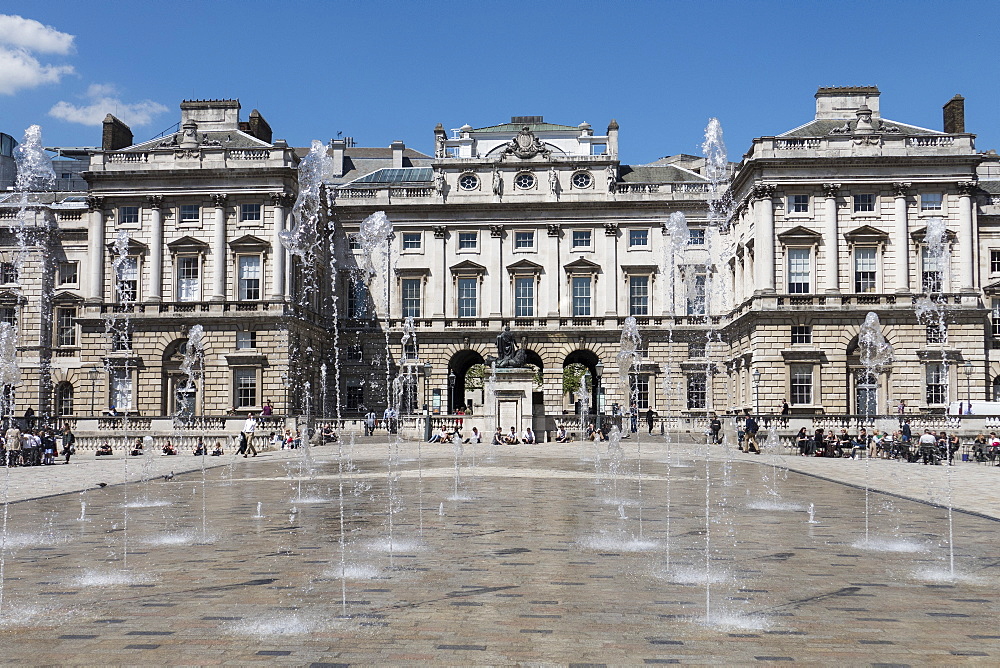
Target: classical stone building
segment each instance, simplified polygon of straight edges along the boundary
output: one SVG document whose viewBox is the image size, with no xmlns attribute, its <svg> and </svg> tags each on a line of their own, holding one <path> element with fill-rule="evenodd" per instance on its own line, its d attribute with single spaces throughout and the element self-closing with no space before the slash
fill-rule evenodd
<svg viewBox="0 0 1000 668">
<path fill-rule="evenodd" d="M 4 318 L 18 323 L 25 380 L 15 393 L 44 413 L 88 414 L 113 404 L 120 410 L 151 416 L 255 411 L 270 400 L 278 413 L 354 417 L 400 398 L 404 413 L 427 406 L 443 414 L 470 403 L 478 413 L 485 398 L 479 374 L 501 328 L 510 326 L 537 372 L 532 402 L 537 428 L 545 429 L 583 400 L 609 413 L 614 403 L 671 414 L 778 410 L 784 401 L 795 414 L 892 412 L 901 399 L 912 409 L 941 411 L 960 398 L 986 399 L 1000 393 L 1000 362 L 993 350 L 1000 326 L 1000 157 L 979 151 L 964 127 L 964 100 L 949 100 L 940 132 L 883 118 L 876 87 L 819 88 L 814 118 L 780 136 L 756 138 L 745 157 L 718 178 L 699 156 L 675 155 L 641 166 L 620 161 L 616 121 L 599 132 L 588 124 L 558 125 L 533 116 L 485 127 L 433 128 L 434 155 L 421 154 L 399 141 L 386 148 L 357 147 L 351 139 L 332 139 L 312 251 L 306 264 L 283 248 L 299 186 L 297 167 L 308 152 L 272 139 L 270 127 L 255 109 L 244 122 L 236 100 L 184 101 L 179 132 L 139 144 L 115 117 L 106 118 L 101 147 L 88 151 L 87 197 L 50 194 L 33 207 L 37 261 L 0 287 Z M 896 354 L 892 365 L 870 370 L 861 365 L 857 333 L 868 312 L 875 312 Z M 642 343 L 627 384 L 618 379 L 619 340 L 629 315 L 636 319 Z M 205 333 L 195 389 L 186 386 L 181 367 L 190 329 L 197 324 Z M 590 385 L 567 393 L 564 369 L 586 368 Z M 392 231 L 366 229 L 364 220 L 384 211 Z M 2 253 L 14 253 L 15 235 L 7 229 Z M 3 202 L 0 217 L 13 221 L 13 204 Z"/>
</svg>

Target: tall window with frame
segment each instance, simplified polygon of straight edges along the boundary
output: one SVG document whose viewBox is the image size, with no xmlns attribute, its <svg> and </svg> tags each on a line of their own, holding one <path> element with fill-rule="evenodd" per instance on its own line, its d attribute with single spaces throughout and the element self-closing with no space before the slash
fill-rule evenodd
<svg viewBox="0 0 1000 668">
<path fill-rule="evenodd" d="M 856 293 L 873 293 L 877 291 L 877 249 L 873 247 L 857 247 L 854 251 L 854 285 Z"/>
<path fill-rule="evenodd" d="M 236 368 L 233 373 L 234 383 L 234 401 L 233 405 L 238 409 L 245 408 L 251 408 L 257 406 L 257 368 L 246 367 L 244 368 Z"/>
<path fill-rule="evenodd" d="M 587 317 L 591 316 L 591 276 L 574 276 L 571 283 L 572 293 L 572 312 L 574 317 Z"/>
<path fill-rule="evenodd" d="M 77 339 L 76 334 L 76 308 L 70 307 L 61 307 L 56 309 L 56 338 L 57 346 L 62 347 L 72 347 L 76 346 Z"/>
<path fill-rule="evenodd" d="M 458 278 L 457 283 L 457 293 L 458 297 L 457 310 L 457 316 L 460 318 L 472 318 L 477 317 L 478 313 L 477 306 L 477 298 L 478 278 Z"/>
<path fill-rule="evenodd" d="M 364 406 L 364 389 L 363 380 L 358 378 L 347 378 L 345 381 L 345 387 L 344 398 L 345 408 L 349 411 L 358 411 Z"/>
<path fill-rule="evenodd" d="M 514 292 L 515 318 L 529 318 L 534 317 L 535 277 L 516 277 L 514 280 Z"/>
<path fill-rule="evenodd" d="M 943 322 L 934 322 L 926 325 L 926 342 L 928 345 L 935 344 L 947 344 L 947 324 Z"/>
<path fill-rule="evenodd" d="M 926 363 L 925 371 L 926 403 L 929 405 L 939 405 L 947 403 L 948 395 L 948 387 L 947 368 L 945 364 L 938 362 Z"/>
<path fill-rule="evenodd" d="M 688 290 L 687 303 L 687 315 L 698 316 L 706 315 L 706 292 L 707 276 L 703 273 L 696 273 L 690 279 L 687 285 Z"/>
<path fill-rule="evenodd" d="M 649 316 L 649 276 L 631 276 L 629 279 L 629 314 L 632 316 Z"/>
<path fill-rule="evenodd" d="M 946 264 L 946 258 L 935 252 L 926 245 L 922 247 L 921 256 L 921 283 L 922 291 L 926 293 L 939 293 L 944 291 L 944 268 Z"/>
<path fill-rule="evenodd" d="M 811 248 L 787 248 L 788 294 L 806 294 L 810 292 L 811 265 Z"/>
<path fill-rule="evenodd" d="M 242 255 L 238 257 L 238 299 L 241 301 L 255 301 L 261 298 L 261 255 Z"/>
<path fill-rule="evenodd" d="M 124 368 L 115 368 L 110 371 L 109 379 L 111 403 L 117 411 L 124 412 L 128 412 L 132 410 L 133 406 L 133 388 L 132 373 L 130 369 Z"/>
<path fill-rule="evenodd" d="M 1000 250 L 996 249 L 990 249 L 990 274 L 1000 274 Z"/>
<path fill-rule="evenodd" d="M 707 386 L 705 373 L 692 373 L 687 375 L 687 408 L 691 410 L 707 409 Z"/>
<path fill-rule="evenodd" d="M 135 302 L 138 298 L 139 271 L 138 258 L 134 256 L 129 256 L 116 259 L 117 263 L 115 267 L 116 283 L 115 287 L 119 303 Z"/>
<path fill-rule="evenodd" d="M 14 306 L 0 306 L 0 323 L 6 323 L 12 327 L 17 327 L 17 308 Z"/>
<path fill-rule="evenodd" d="M 61 417 L 66 416 L 70 416 L 74 414 L 74 389 L 72 384 L 68 382 L 60 382 L 56 389 L 56 409 L 57 415 Z"/>
<path fill-rule="evenodd" d="M 789 372 L 790 376 L 790 405 L 811 405 L 813 402 L 813 366 L 808 364 L 795 364 L 790 366 Z"/>
<path fill-rule="evenodd" d="M 406 317 L 421 318 L 421 279 L 402 279 L 401 284 L 401 305 L 402 317 Z"/>
<path fill-rule="evenodd" d="M 995 338 L 1000 338 L 1000 298 L 991 298 L 991 326 L 992 336 Z"/>
<path fill-rule="evenodd" d="M 348 292 L 348 317 L 354 319 L 365 319 L 368 315 L 368 294 L 367 287 L 364 282 L 358 277 L 353 277 L 349 279 Z"/>
<path fill-rule="evenodd" d="M 650 395 L 649 391 L 650 387 L 650 378 L 649 374 L 644 374 L 640 373 L 635 376 L 635 398 L 638 409 L 645 410 L 650 408 Z"/>
<path fill-rule="evenodd" d="M 177 301 L 183 302 L 199 301 L 201 299 L 200 282 L 200 260 L 198 256 L 181 256 L 177 258 Z"/>
<path fill-rule="evenodd" d="M 112 351 L 117 352 L 132 351 L 132 333 L 130 325 L 128 321 L 120 321 L 112 324 L 109 331 L 111 342 Z"/>
<path fill-rule="evenodd" d="M 19 278 L 18 265 L 14 262 L 2 262 L 0 265 L 0 283 L 7 285 L 18 284 Z"/>
</svg>

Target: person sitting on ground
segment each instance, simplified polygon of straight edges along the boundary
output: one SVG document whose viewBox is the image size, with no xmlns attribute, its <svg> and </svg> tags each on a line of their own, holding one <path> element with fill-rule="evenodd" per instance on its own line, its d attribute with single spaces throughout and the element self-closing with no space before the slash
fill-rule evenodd
<svg viewBox="0 0 1000 668">
<path fill-rule="evenodd" d="M 477 444 L 482 442 L 482 436 L 477 427 L 473 427 L 470 436 L 466 438 L 463 442 L 468 443 Z"/>
<path fill-rule="evenodd" d="M 177 451 L 169 439 L 165 444 L 162 449 L 163 454 L 169 456 L 173 455 L 177 455 Z"/>
<path fill-rule="evenodd" d="M 519 439 L 515 429 L 512 425 L 510 428 L 510 432 L 506 435 L 505 442 L 508 445 L 515 445 L 520 443 L 520 439 Z"/>
<path fill-rule="evenodd" d="M 133 448 L 130 453 L 131 456 L 140 456 L 144 454 L 143 449 L 143 443 L 142 438 L 136 438 Z"/>
<path fill-rule="evenodd" d="M 569 438 L 567 431 L 564 425 L 559 425 L 555 438 L 555 442 L 563 443 L 568 442 Z"/>
<path fill-rule="evenodd" d="M 220 441 L 217 441 L 213 450 L 211 453 L 211 456 L 222 456 L 224 453 L 223 447 Z"/>
<path fill-rule="evenodd" d="M 194 456 L 204 456 L 208 454 L 207 449 L 202 439 L 199 438 L 196 445 L 194 452 Z"/>
<path fill-rule="evenodd" d="M 521 441 L 525 444 L 534 444 L 536 441 L 535 435 L 531 428 L 532 427 L 527 427 Z"/>
<path fill-rule="evenodd" d="M 444 442 L 446 438 L 446 434 L 443 427 L 439 427 L 437 433 L 433 434 L 427 442 L 430 443 L 439 443 Z"/>
<path fill-rule="evenodd" d="M 599 437 L 599 433 L 596 429 L 594 423 L 589 423 L 586 429 L 586 436 L 587 440 L 593 441 Z"/>
<path fill-rule="evenodd" d="M 113 450 L 112 447 L 108 441 L 104 441 L 98 448 L 95 453 L 95 456 L 108 456 L 113 454 Z"/>
<path fill-rule="evenodd" d="M 491 444 L 494 445 L 501 445 L 505 442 L 501 427 L 497 426 L 492 439 Z"/>
</svg>

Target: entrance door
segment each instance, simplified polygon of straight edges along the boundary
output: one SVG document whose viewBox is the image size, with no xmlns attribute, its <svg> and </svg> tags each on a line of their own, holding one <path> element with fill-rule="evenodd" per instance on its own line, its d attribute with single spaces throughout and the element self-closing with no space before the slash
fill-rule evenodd
<svg viewBox="0 0 1000 668">
<path fill-rule="evenodd" d="M 878 414 L 878 390 L 877 379 L 874 375 L 864 371 L 860 371 L 855 373 L 855 387 L 857 414 L 862 415 L 874 415 Z"/>
<path fill-rule="evenodd" d="M 173 390 L 172 396 L 173 400 L 172 414 L 182 418 L 191 418 L 195 413 L 197 390 L 193 383 L 189 385 L 187 377 L 176 376 L 172 378 Z"/>
</svg>

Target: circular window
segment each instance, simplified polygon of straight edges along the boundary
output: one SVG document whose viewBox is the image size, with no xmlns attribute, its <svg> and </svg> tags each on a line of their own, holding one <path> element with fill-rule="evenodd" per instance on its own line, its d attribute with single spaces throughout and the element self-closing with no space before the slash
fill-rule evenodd
<svg viewBox="0 0 1000 668">
<path fill-rule="evenodd" d="M 463 190 L 469 191 L 477 189 L 479 185 L 479 181 L 478 177 L 472 174 L 463 174 L 458 181 L 459 187 Z"/>
<path fill-rule="evenodd" d="M 580 171 L 574 174 L 572 178 L 572 183 L 575 188 L 582 189 L 588 188 L 593 184 L 593 179 L 589 172 Z"/>
<path fill-rule="evenodd" d="M 525 190 L 533 188 L 535 184 L 535 177 L 530 173 L 520 173 L 515 177 L 514 182 L 515 186 L 519 189 Z"/>
</svg>

